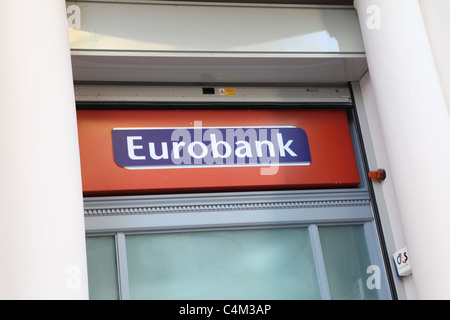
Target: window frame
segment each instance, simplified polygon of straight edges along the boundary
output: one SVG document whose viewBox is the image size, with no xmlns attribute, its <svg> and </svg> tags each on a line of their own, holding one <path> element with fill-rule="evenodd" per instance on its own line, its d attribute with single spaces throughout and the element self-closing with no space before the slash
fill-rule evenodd
<svg viewBox="0 0 450 320">
<path fill-rule="evenodd" d="M 253 192 L 189 195 L 142 196 L 102 198 L 85 198 L 86 232 L 87 236 L 114 235 L 116 240 L 116 253 L 120 299 L 130 299 L 126 250 L 126 235 L 131 234 L 249 229 L 254 228 L 296 227 L 303 226 L 308 227 L 317 273 L 321 297 L 326 300 L 331 298 L 318 231 L 319 226 L 356 225 L 363 225 L 368 249 L 372 265 L 380 266 L 382 286 L 378 293 L 381 299 L 391 299 L 390 291 L 376 230 L 369 192 L 351 190 L 287 191 Z"/>
</svg>

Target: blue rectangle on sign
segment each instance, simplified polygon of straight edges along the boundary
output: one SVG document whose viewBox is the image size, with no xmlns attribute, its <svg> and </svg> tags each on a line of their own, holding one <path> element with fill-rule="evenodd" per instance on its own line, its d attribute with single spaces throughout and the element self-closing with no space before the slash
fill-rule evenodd
<svg viewBox="0 0 450 320">
<path fill-rule="evenodd" d="M 112 139 L 114 158 L 117 165 L 129 169 L 151 169 L 213 167 L 235 167 L 281 165 L 290 166 L 309 165 L 312 161 L 306 132 L 302 128 L 292 127 L 223 127 L 219 128 L 201 127 L 189 128 L 116 128 L 112 130 Z"/>
</svg>

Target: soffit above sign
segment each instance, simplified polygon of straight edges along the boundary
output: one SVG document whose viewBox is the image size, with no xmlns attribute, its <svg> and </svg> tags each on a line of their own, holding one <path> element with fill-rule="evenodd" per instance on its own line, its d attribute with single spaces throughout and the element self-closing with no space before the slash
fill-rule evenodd
<svg viewBox="0 0 450 320">
<path fill-rule="evenodd" d="M 75 89 L 75 97 L 79 108 L 91 109 L 100 104 L 111 103 L 116 104 L 120 102 L 122 108 L 126 108 L 131 104 L 160 105 L 175 104 L 181 105 L 205 103 L 220 104 L 268 104 L 281 103 L 308 104 L 312 103 L 319 104 L 333 104 L 348 105 L 352 104 L 351 93 L 348 86 L 330 87 L 301 86 L 289 87 L 285 86 L 271 87 L 264 86 L 254 87 L 232 85 L 228 86 L 217 85 L 213 86 L 182 86 L 178 85 L 172 86 L 142 85 L 115 85 L 109 84 L 97 85 L 87 84 L 89 85 L 76 84 Z"/>
<path fill-rule="evenodd" d="M 294 4 L 299 5 L 297 4 L 316 5 L 342 5 L 353 6 L 353 0 L 281 0 L 277 1 L 269 0 L 248 0 L 244 1 L 234 0 L 209 0 L 205 1 L 201 0 L 195 0 L 195 2 L 208 3 L 222 2 L 223 3 L 240 3 L 244 2 L 248 3 L 269 4 Z"/>
<path fill-rule="evenodd" d="M 226 4 L 216 5 L 197 3 L 193 5 L 168 2 L 114 2 L 66 1 L 74 76 L 75 81 L 118 81 L 175 82 L 271 82 L 334 83 L 358 80 L 367 69 L 363 44 L 356 12 L 352 7 L 305 7 L 299 6 Z"/>
</svg>

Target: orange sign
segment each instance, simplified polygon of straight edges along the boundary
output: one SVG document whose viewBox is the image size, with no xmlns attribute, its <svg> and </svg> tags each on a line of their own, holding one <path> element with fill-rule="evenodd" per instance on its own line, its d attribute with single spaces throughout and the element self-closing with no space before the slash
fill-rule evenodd
<svg viewBox="0 0 450 320">
<path fill-rule="evenodd" d="M 351 187 L 359 184 L 359 177 L 346 112 L 342 110 L 81 110 L 77 112 L 84 195 L 147 194 L 168 192 L 227 191 Z"/>
</svg>

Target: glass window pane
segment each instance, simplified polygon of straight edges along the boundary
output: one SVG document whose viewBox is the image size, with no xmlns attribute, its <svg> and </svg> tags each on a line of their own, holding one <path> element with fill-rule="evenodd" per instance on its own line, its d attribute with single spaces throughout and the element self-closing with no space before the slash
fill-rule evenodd
<svg viewBox="0 0 450 320">
<path fill-rule="evenodd" d="M 286 228 L 284 229 L 273 229 L 171 233 L 163 234 L 129 235 L 126 239 L 130 293 L 131 299 L 320 299 L 315 267 L 307 228 Z"/>
<path fill-rule="evenodd" d="M 366 273 L 367 269 L 371 264 L 365 237 L 363 225 L 349 225 L 347 226 L 335 226 L 319 227 L 319 232 L 326 268 L 329 285 L 332 299 L 350 300 L 369 299 L 378 299 L 378 294 L 376 289 L 369 289 L 366 283 L 368 278 L 373 273 Z"/>
<path fill-rule="evenodd" d="M 86 239 L 87 251 L 88 272 L 89 286 L 89 295 L 91 300 L 102 300 L 117 299 L 119 298 L 117 277 L 115 240 L 113 236 L 105 236 L 101 237 L 89 237 Z"/>
</svg>

